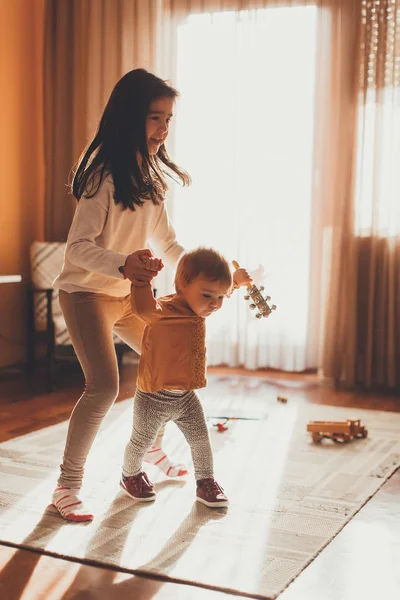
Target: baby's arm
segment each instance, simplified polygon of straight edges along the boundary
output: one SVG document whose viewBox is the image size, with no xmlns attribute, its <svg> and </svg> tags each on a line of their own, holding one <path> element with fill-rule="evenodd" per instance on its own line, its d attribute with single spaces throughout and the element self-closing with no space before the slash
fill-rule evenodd
<svg viewBox="0 0 400 600">
<path fill-rule="evenodd" d="M 239 288 L 239 287 L 252 285 L 253 281 L 247 270 L 244 268 L 237 268 L 233 274 L 233 284 L 232 288 L 235 289 Z"/>
<path fill-rule="evenodd" d="M 162 305 L 158 303 L 154 296 L 153 288 L 150 282 L 149 283 L 138 286 L 133 283 L 131 286 L 131 303 L 133 311 L 141 318 L 148 323 L 152 323 L 160 319 L 165 311 Z M 145 268 L 156 273 L 160 271 L 164 266 L 162 260 L 146 254 L 142 254 L 141 259 L 145 266 Z"/>
<path fill-rule="evenodd" d="M 248 287 L 248 286 L 252 285 L 253 281 L 247 270 L 243 268 L 237 267 L 233 274 L 233 283 L 231 288 L 227 296 L 230 297 L 235 289 L 244 286 Z"/>
<path fill-rule="evenodd" d="M 161 316 L 162 312 L 162 308 L 155 298 L 154 295 L 152 285 L 148 283 L 139 287 L 132 284 L 131 287 L 131 304 L 133 312 L 138 315 L 141 319 L 150 324 L 156 322 Z"/>
</svg>

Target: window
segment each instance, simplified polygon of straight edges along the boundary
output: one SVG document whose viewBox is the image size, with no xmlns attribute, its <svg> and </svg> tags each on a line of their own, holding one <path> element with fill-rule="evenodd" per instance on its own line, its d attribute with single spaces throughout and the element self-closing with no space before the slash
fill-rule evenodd
<svg viewBox="0 0 400 600">
<path fill-rule="evenodd" d="M 279 308 L 268 321 L 268 335 L 261 324 L 242 332 L 243 343 L 257 346 L 258 363 L 295 370 L 306 368 L 303 354 L 307 339 L 309 292 L 310 229 L 312 189 L 316 36 L 316 6 L 300 6 L 247 11 L 211 13 L 192 16 L 179 28 L 177 86 L 181 93 L 176 128 L 176 158 L 191 174 L 194 182 L 191 188 L 177 192 L 179 201 L 174 204 L 174 223 L 180 239 L 186 246 L 213 245 L 251 270 L 261 264 L 265 266 L 265 286 Z M 232 307 L 224 312 L 226 330 L 214 328 L 215 340 L 230 336 L 233 321 L 244 322 Z M 290 357 L 282 366 L 282 348 L 287 350 Z M 220 362 L 213 353 L 211 343 L 211 363 Z"/>
</svg>

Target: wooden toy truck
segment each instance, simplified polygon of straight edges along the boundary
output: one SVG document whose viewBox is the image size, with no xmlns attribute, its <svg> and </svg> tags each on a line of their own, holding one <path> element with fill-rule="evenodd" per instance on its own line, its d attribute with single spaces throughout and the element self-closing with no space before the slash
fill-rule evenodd
<svg viewBox="0 0 400 600">
<path fill-rule="evenodd" d="M 313 442 L 320 442 L 322 438 L 326 438 L 331 439 L 335 442 L 340 443 L 346 443 L 355 438 L 366 438 L 368 434 L 367 429 L 361 425 L 360 420 L 347 420 L 342 422 L 326 421 L 310 421 L 307 426 L 307 431 L 311 433 Z"/>
</svg>

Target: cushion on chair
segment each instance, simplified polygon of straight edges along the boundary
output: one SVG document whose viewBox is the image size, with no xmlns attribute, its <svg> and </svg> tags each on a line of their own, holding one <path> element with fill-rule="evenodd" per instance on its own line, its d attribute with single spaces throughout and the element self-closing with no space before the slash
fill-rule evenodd
<svg viewBox="0 0 400 600">
<path fill-rule="evenodd" d="M 42 242 L 36 241 L 31 244 L 30 251 L 31 273 L 31 280 L 33 288 L 46 289 L 52 288 L 53 281 L 61 271 L 64 261 L 66 242 Z M 70 345 L 71 341 L 59 302 L 58 295 L 58 290 L 53 290 L 52 301 L 52 307 L 53 321 L 55 328 L 55 341 L 56 345 Z M 35 327 L 36 331 L 46 331 L 46 323 L 47 298 L 45 293 L 34 293 L 34 311 Z M 117 335 L 113 334 L 114 343 L 123 343 Z"/>
<path fill-rule="evenodd" d="M 34 288 L 45 289 L 52 288 L 53 281 L 60 272 L 64 261 L 65 246 L 65 242 L 40 242 L 36 241 L 31 244 L 30 251 L 31 273 L 31 281 Z M 37 331 L 44 331 L 46 328 L 46 321 L 47 299 L 45 293 L 34 293 L 34 309 L 35 327 Z M 63 319 L 63 315 L 59 304 L 58 295 L 58 290 L 53 290 L 52 305 L 53 319 Z"/>
</svg>

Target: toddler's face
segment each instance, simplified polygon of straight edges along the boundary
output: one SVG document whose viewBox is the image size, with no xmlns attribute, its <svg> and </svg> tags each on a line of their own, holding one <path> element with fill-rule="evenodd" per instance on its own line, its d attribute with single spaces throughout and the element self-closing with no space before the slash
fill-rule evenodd
<svg viewBox="0 0 400 600">
<path fill-rule="evenodd" d="M 207 317 L 216 311 L 220 309 L 227 294 L 230 289 L 230 286 L 219 281 L 211 281 L 200 275 L 190 283 L 183 285 L 180 292 L 190 307 L 198 316 Z"/>
</svg>

